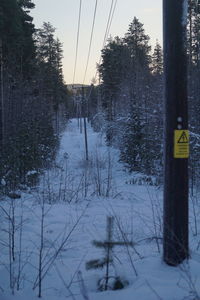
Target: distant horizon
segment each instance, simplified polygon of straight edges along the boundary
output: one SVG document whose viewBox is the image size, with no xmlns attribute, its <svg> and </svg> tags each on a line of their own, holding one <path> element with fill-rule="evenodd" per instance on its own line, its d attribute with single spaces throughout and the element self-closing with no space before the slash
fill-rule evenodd
<svg viewBox="0 0 200 300">
<path fill-rule="evenodd" d="M 40 28 L 44 22 L 50 22 L 56 29 L 55 36 L 57 36 L 63 45 L 64 56 L 63 61 L 63 71 L 66 84 L 73 84 L 73 76 L 75 56 L 75 52 L 77 32 L 79 5 L 79 0 L 75 0 L 73 3 L 69 0 L 59 0 L 59 6 L 57 0 L 34 0 L 36 7 L 30 12 L 34 19 L 33 22 L 37 28 Z M 153 48 L 157 40 L 162 45 L 162 0 L 154 0 L 152 4 L 147 0 L 140 0 L 139 2 L 135 0 L 126 0 L 124 1 L 118 0 L 111 28 L 109 35 L 113 37 L 118 36 L 123 37 L 128 30 L 129 26 L 135 15 L 144 26 L 145 32 L 151 38 L 149 43 Z M 95 76 L 96 70 L 96 65 L 99 61 L 101 53 L 106 26 L 111 1 L 106 0 L 102 0 L 98 2 L 95 26 L 94 27 L 94 35 L 91 50 L 91 54 L 89 62 L 88 69 L 86 76 L 85 84 L 90 85 L 93 77 Z M 76 75 L 74 83 L 82 85 L 85 71 L 89 45 L 94 9 L 95 0 L 87 0 L 87 2 L 82 1 L 82 11 L 80 33 L 79 46 Z"/>
<path fill-rule="evenodd" d="M 75 84 L 71 83 L 66 83 L 66 85 L 72 87 L 70 88 L 81 86 L 79 87 L 85 86 L 83 87 L 87 87 L 91 86 L 91 84 L 87 84 L 73 83 Z"/>
</svg>

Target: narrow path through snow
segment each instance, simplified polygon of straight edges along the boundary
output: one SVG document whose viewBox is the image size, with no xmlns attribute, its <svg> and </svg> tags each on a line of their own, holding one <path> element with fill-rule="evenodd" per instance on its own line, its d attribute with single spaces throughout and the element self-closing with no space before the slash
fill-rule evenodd
<svg viewBox="0 0 200 300">
<path fill-rule="evenodd" d="M 169 300 L 180 300 L 189 295 L 191 287 L 189 280 L 198 277 L 198 288 L 200 284 L 200 269 L 196 253 L 195 260 L 190 261 L 190 268 L 186 265 L 181 268 L 171 268 L 162 263 L 162 191 L 154 187 L 127 184 L 133 176 L 125 172 L 118 160 L 120 155 L 117 149 L 106 147 L 103 135 L 93 131 L 88 123 L 89 162 L 85 162 L 84 137 L 79 130 L 77 120 L 73 119 L 67 125 L 61 139 L 60 146 L 54 165 L 50 170 L 45 171 L 40 181 L 38 188 L 33 190 L 30 194 L 24 193 L 21 203 L 15 202 L 15 216 L 16 228 L 23 216 L 22 243 L 23 247 L 22 258 L 25 265 L 22 271 L 21 292 L 15 292 L 15 296 L 11 296 L 9 292 L 9 270 L 13 271 L 13 276 L 17 276 L 18 264 L 14 262 L 10 270 L 8 248 L 0 244 L 3 264 L 0 270 L 0 287 L 3 286 L 6 292 L 0 298 L 2 300 L 30 300 L 37 299 L 37 287 L 32 293 L 33 284 L 38 275 L 38 266 L 41 238 L 41 224 L 42 209 L 44 205 L 43 250 L 43 272 L 47 271 L 42 284 L 43 300 L 63 300 L 67 298 L 77 300 L 83 300 L 83 288 L 88 296 L 84 299 L 95 300 L 152 300 L 156 299 Z M 87 271 L 84 264 L 91 259 L 101 259 L 104 254 L 102 250 L 91 243 L 95 240 L 104 241 L 106 237 L 106 216 L 115 216 L 113 236 L 114 241 L 134 241 L 134 247 L 114 247 L 114 262 L 110 270 L 110 276 L 119 276 L 130 284 L 125 289 L 118 291 L 97 292 L 97 283 L 105 274 L 105 268 Z M 2 241 L 9 240 L 9 222 L 7 216 L 1 210 L 2 230 Z M 16 230 L 15 237 L 16 241 L 15 246 L 17 255 L 19 255 L 20 239 L 20 231 Z M 10 212 L 9 202 L 4 202 L 4 209 Z M 83 282 L 78 275 L 79 270 L 81 274 Z M 137 277 L 134 269 L 137 269 Z M 193 276 L 189 276 L 191 271 Z M 6 277 L 4 274 L 7 269 Z"/>
</svg>

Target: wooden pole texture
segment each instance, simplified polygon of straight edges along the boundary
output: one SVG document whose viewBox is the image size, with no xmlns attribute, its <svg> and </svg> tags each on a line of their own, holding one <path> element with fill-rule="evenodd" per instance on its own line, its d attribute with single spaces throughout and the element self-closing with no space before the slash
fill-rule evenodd
<svg viewBox="0 0 200 300">
<path fill-rule="evenodd" d="M 164 163 L 164 206 L 163 251 L 163 258 L 166 263 L 170 265 L 175 266 L 179 264 L 189 256 L 188 243 L 188 168 L 189 146 L 188 118 L 187 95 L 187 66 L 186 37 L 187 15 L 187 0 L 163 0 L 163 14 L 164 36 L 164 61 L 165 95 L 165 131 L 164 142 L 165 146 Z"/>
</svg>

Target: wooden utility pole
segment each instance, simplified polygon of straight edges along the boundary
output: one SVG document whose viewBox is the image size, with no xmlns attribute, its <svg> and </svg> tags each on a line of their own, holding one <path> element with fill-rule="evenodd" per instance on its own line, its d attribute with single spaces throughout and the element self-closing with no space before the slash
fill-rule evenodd
<svg viewBox="0 0 200 300">
<path fill-rule="evenodd" d="M 86 104 L 84 92 L 84 87 L 82 87 L 82 102 L 84 109 L 83 115 L 84 127 L 84 133 L 85 143 L 85 147 L 86 161 L 90 160 L 89 159 L 88 154 L 88 146 L 87 131 L 86 116 Z"/>
<path fill-rule="evenodd" d="M 3 68 L 3 45 L 2 38 L 0 38 L 0 91 L 1 89 L 0 96 L 0 147 L 4 146 L 3 145 L 4 133 L 4 87 Z"/>
<path fill-rule="evenodd" d="M 188 243 L 188 168 L 189 146 L 188 119 L 187 94 L 187 67 L 186 44 L 187 8 L 188 4 L 188 0 L 163 0 L 164 47 L 164 62 L 165 84 L 165 168 L 164 191 L 164 222 L 163 259 L 167 264 L 175 266 L 179 264 L 189 256 Z"/>
</svg>

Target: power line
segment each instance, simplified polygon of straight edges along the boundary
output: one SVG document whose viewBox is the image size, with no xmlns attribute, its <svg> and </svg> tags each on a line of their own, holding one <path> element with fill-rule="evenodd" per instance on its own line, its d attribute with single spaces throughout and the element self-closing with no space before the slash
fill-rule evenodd
<svg viewBox="0 0 200 300">
<path fill-rule="evenodd" d="M 103 42 L 102 49 L 104 49 L 109 33 L 112 23 L 114 15 L 116 9 L 117 1 L 119 0 L 115 0 L 115 4 L 114 5 L 114 0 L 112 0 L 111 3 L 111 5 L 108 18 L 107 22 L 106 29 Z M 98 71 L 96 70 L 95 76 L 94 79 L 96 80 L 97 75 Z M 100 65 L 102 57 L 100 56 L 99 62 L 98 65 Z"/>
<path fill-rule="evenodd" d="M 109 33 L 112 22 L 116 8 L 117 2 L 119 0 L 115 0 L 115 5 L 114 2 L 114 0 L 112 0 L 107 22 L 106 29 L 104 36 L 103 44 L 102 49 L 104 48 L 105 44 L 106 41 Z M 87 97 L 87 101 L 89 101 L 90 98 L 92 93 L 93 86 L 91 86 Z M 94 80 L 96 80 L 97 75 L 98 71 L 96 71 L 96 73 L 94 77 Z M 99 61 L 98 65 L 100 65 L 101 61 L 101 55 Z M 113 7 L 113 3 L 114 5 Z"/>
<path fill-rule="evenodd" d="M 115 0 L 115 5 L 114 2 L 114 0 L 112 0 L 107 23 L 105 35 L 104 34 L 103 49 L 104 47 L 109 33 L 113 18 L 117 2 L 117 0 Z M 97 0 L 96 1 L 94 13 L 93 23 L 92 28 L 90 42 L 88 56 L 84 78 L 84 82 L 87 70 L 90 55 L 92 40 L 94 27 L 96 15 L 97 5 Z M 87 132 L 86 117 L 84 114 L 84 128 L 85 142 L 86 156 L 86 160 L 88 160 L 88 151 Z M 87 98 L 87 104 L 88 102 L 92 93 L 93 86 L 91 85 Z M 82 86 L 82 93 L 84 99 L 84 90 Z M 96 81 L 97 72 L 96 70 L 95 79 Z M 101 59 L 101 55 L 100 58 L 99 63 L 100 65 Z M 114 5 L 114 9 L 113 7 L 113 3 Z"/>
<path fill-rule="evenodd" d="M 109 27 L 108 30 L 108 34 L 109 34 L 112 23 L 114 15 L 116 9 L 117 1 L 119 0 L 115 0 L 115 3 L 113 8 L 112 15 L 110 21 Z"/>
<path fill-rule="evenodd" d="M 77 59 L 78 54 L 79 38 L 80 26 L 81 14 L 82 4 L 82 0 L 80 0 L 79 10 L 78 25 L 77 36 L 76 45 L 76 49 L 75 62 L 74 67 L 73 80 L 73 84 L 74 86 L 74 82 L 76 73 Z"/>
<path fill-rule="evenodd" d="M 102 47 L 103 49 L 106 42 L 107 38 L 109 31 L 108 33 L 109 28 L 109 24 L 111 19 L 112 12 L 114 1 L 115 0 L 112 0 L 111 3 L 111 5 L 108 18 L 107 22 L 106 29 L 103 42 L 103 47 Z"/>
<path fill-rule="evenodd" d="M 92 27 L 90 39 L 88 54 L 87 59 L 85 71 L 84 76 L 83 83 L 84 85 L 85 80 L 88 67 L 89 61 L 91 50 L 92 41 L 93 37 L 94 27 L 95 23 L 96 15 L 98 0 L 96 0 L 94 11 L 94 13 Z"/>
<path fill-rule="evenodd" d="M 111 3 L 111 4 L 110 8 L 107 22 L 106 29 L 104 36 L 103 44 L 102 49 L 104 48 L 106 42 L 110 29 L 113 19 L 116 8 L 117 2 L 119 0 L 115 0 L 115 2 L 114 4 L 114 0 L 112 0 Z M 87 101 L 89 101 L 89 99 L 90 99 L 93 87 L 91 86 L 87 97 Z M 98 71 L 97 70 L 94 78 L 96 80 L 97 75 Z M 101 57 L 100 55 L 99 64 L 101 63 Z"/>
</svg>

